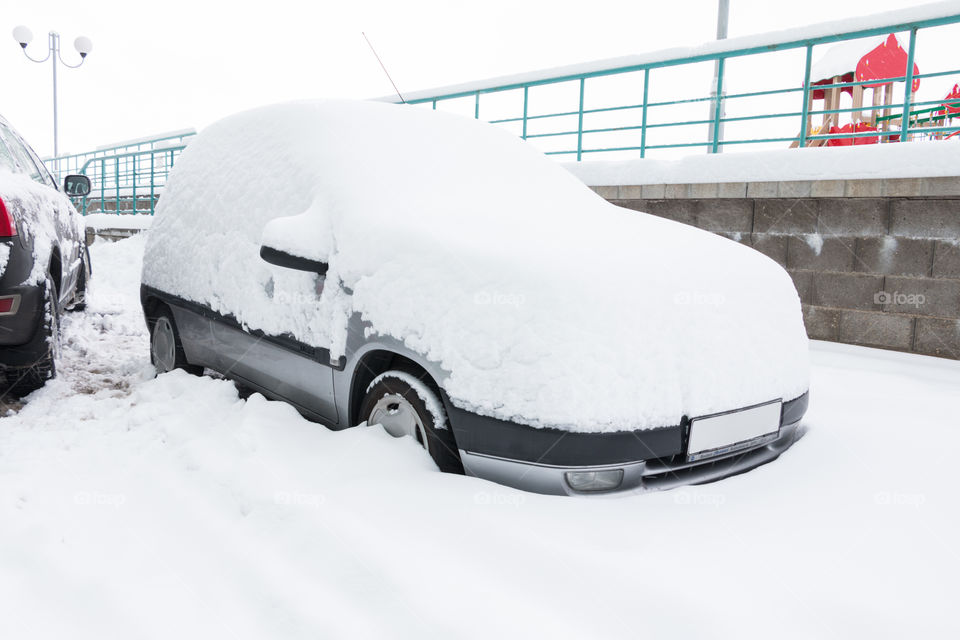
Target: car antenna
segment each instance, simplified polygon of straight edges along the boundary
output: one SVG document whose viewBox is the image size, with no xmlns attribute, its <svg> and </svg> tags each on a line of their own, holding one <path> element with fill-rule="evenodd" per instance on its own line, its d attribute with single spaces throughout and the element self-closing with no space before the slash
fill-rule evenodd
<svg viewBox="0 0 960 640">
<path fill-rule="evenodd" d="M 365 34 L 365 32 L 361 32 L 368 45 L 376 58 L 381 67 L 391 83 L 396 93 L 403 104 L 407 104 L 393 80 L 369 39 Z"/>
</svg>

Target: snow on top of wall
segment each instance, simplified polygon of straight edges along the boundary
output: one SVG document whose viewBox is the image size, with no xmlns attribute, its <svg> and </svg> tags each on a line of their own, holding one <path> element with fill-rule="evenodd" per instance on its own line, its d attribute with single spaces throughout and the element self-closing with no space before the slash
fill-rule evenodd
<svg viewBox="0 0 960 640">
<path fill-rule="evenodd" d="M 141 214 L 123 214 L 123 215 L 104 213 L 94 213 L 83 216 L 83 220 L 87 228 L 96 230 L 107 229 L 149 229 L 152 223 L 153 216 Z"/>
<path fill-rule="evenodd" d="M 632 67 L 658 62 L 726 52 L 742 49 L 770 47 L 852 32 L 889 27 L 893 30 L 899 25 L 960 14 L 960 0 L 948 0 L 876 14 L 821 23 L 766 33 L 708 42 L 697 46 L 672 48 L 647 53 L 624 56 L 503 76 L 471 82 L 412 92 L 404 92 L 404 96 L 407 101 L 431 98 L 436 96 L 470 92 L 495 87 L 522 84 L 560 77 L 575 76 L 599 71 Z M 399 102 L 397 95 L 380 97 L 380 101 Z"/>
<path fill-rule="evenodd" d="M 929 141 L 902 144 L 865 145 L 842 147 L 830 147 L 697 155 L 675 160 L 643 159 L 619 161 L 564 162 L 566 168 L 590 186 L 784 181 L 934 177 L 957 176 L 960 165 L 960 145 L 954 141 Z"/>
<path fill-rule="evenodd" d="M 785 271 L 762 254 L 709 232 L 610 205 L 557 164 L 515 136 L 492 125 L 444 113 L 373 102 L 325 101 L 276 105 L 238 114 L 205 129 L 186 149 L 171 174 L 146 245 L 143 282 L 233 316 L 244 325 L 344 353 L 348 317 L 358 312 L 375 334 L 402 339 L 408 348 L 439 364 L 450 375 L 439 381 L 456 406 L 500 418 L 579 431 L 617 431 L 679 424 L 680 419 L 799 395 L 807 389 L 807 344 L 797 292 Z M 273 247 L 330 264 L 320 294 L 315 275 L 266 264 L 258 255 L 264 239 Z"/>
</svg>

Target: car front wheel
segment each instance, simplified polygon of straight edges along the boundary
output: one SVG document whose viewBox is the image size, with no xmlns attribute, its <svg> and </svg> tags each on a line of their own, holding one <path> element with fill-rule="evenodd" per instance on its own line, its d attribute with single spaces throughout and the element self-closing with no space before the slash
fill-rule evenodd
<svg viewBox="0 0 960 640">
<path fill-rule="evenodd" d="M 411 437 L 427 450 L 439 469 L 444 472 L 464 473 L 457 446 L 438 395 L 427 382 L 410 373 L 399 371 L 389 371 L 380 375 L 369 385 L 360 409 L 360 417 L 369 425 L 380 425 L 393 437 Z"/>
</svg>

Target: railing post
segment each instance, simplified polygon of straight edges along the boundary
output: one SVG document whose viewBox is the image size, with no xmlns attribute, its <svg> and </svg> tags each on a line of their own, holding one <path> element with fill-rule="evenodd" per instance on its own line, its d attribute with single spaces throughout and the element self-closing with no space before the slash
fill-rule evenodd
<svg viewBox="0 0 960 640">
<path fill-rule="evenodd" d="M 802 113 L 801 114 L 801 125 L 798 146 L 800 148 L 806 147 L 807 137 L 809 133 L 808 128 L 810 87 L 810 78 L 812 58 L 812 45 L 807 45 L 806 52 Z"/>
<path fill-rule="evenodd" d="M 522 137 L 525 141 L 527 137 L 527 127 L 528 105 L 528 99 L 529 87 L 525 85 L 524 89 L 523 100 L 523 108 L 522 131 Z"/>
<path fill-rule="evenodd" d="M 131 163 L 132 173 L 131 177 L 132 195 L 132 212 L 135 216 L 137 213 L 136 186 L 136 183 L 137 162 L 140 155 L 135 155 L 131 157 L 132 165 Z"/>
<path fill-rule="evenodd" d="M 480 93 L 478 90 L 475 95 L 475 119 L 479 119 L 480 101 Z"/>
<path fill-rule="evenodd" d="M 715 91 L 716 92 L 713 121 L 713 131 L 711 153 L 718 153 L 720 144 L 721 131 L 720 129 L 723 97 L 723 81 L 725 65 L 725 59 L 722 57 L 718 59 L 717 70 L 717 79 Z"/>
<path fill-rule="evenodd" d="M 432 109 L 435 110 L 437 109 L 437 101 L 435 98 L 432 102 Z"/>
<path fill-rule="evenodd" d="M 115 173 L 114 180 L 115 178 L 115 191 L 116 195 L 115 202 L 115 212 L 118 216 L 120 213 L 119 207 L 120 201 L 120 160 L 118 155 L 115 159 L 114 167 Z"/>
<path fill-rule="evenodd" d="M 648 99 L 649 94 L 648 92 L 650 73 L 650 69 L 646 68 L 644 71 L 644 80 L 643 97 L 642 110 L 641 133 L 641 138 L 640 157 L 645 158 L 647 123 Z"/>
<path fill-rule="evenodd" d="M 913 72 L 914 66 L 916 39 L 918 30 L 916 27 L 911 30 L 908 51 L 907 67 L 905 77 L 905 87 L 901 134 L 900 138 L 901 142 L 907 142 L 909 129 L 909 113 L 912 96 Z"/>
<path fill-rule="evenodd" d="M 150 159 L 150 170 L 151 174 L 150 183 L 150 215 L 153 216 L 155 211 L 155 152 L 151 152 Z"/>
<path fill-rule="evenodd" d="M 581 161 L 582 155 L 583 127 L 584 103 L 585 77 L 580 77 L 579 100 L 578 121 L 577 144 L 577 162 Z"/>
<path fill-rule="evenodd" d="M 100 200 L 101 198 L 100 211 L 102 214 L 105 210 L 105 182 L 104 178 L 105 174 L 105 159 L 101 158 L 100 165 L 100 173 L 99 175 L 101 187 L 101 193 Z"/>
</svg>

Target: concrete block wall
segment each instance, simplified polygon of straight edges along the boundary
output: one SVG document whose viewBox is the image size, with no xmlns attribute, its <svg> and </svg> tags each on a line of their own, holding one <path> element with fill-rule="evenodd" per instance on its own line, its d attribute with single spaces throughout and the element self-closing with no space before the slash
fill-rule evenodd
<svg viewBox="0 0 960 640">
<path fill-rule="evenodd" d="M 812 338 L 960 359 L 960 177 L 939 178 L 687 184 L 592 187 L 596 192 L 613 203 L 712 231 L 760 251 L 787 268 L 800 294 L 807 331 Z"/>
</svg>

